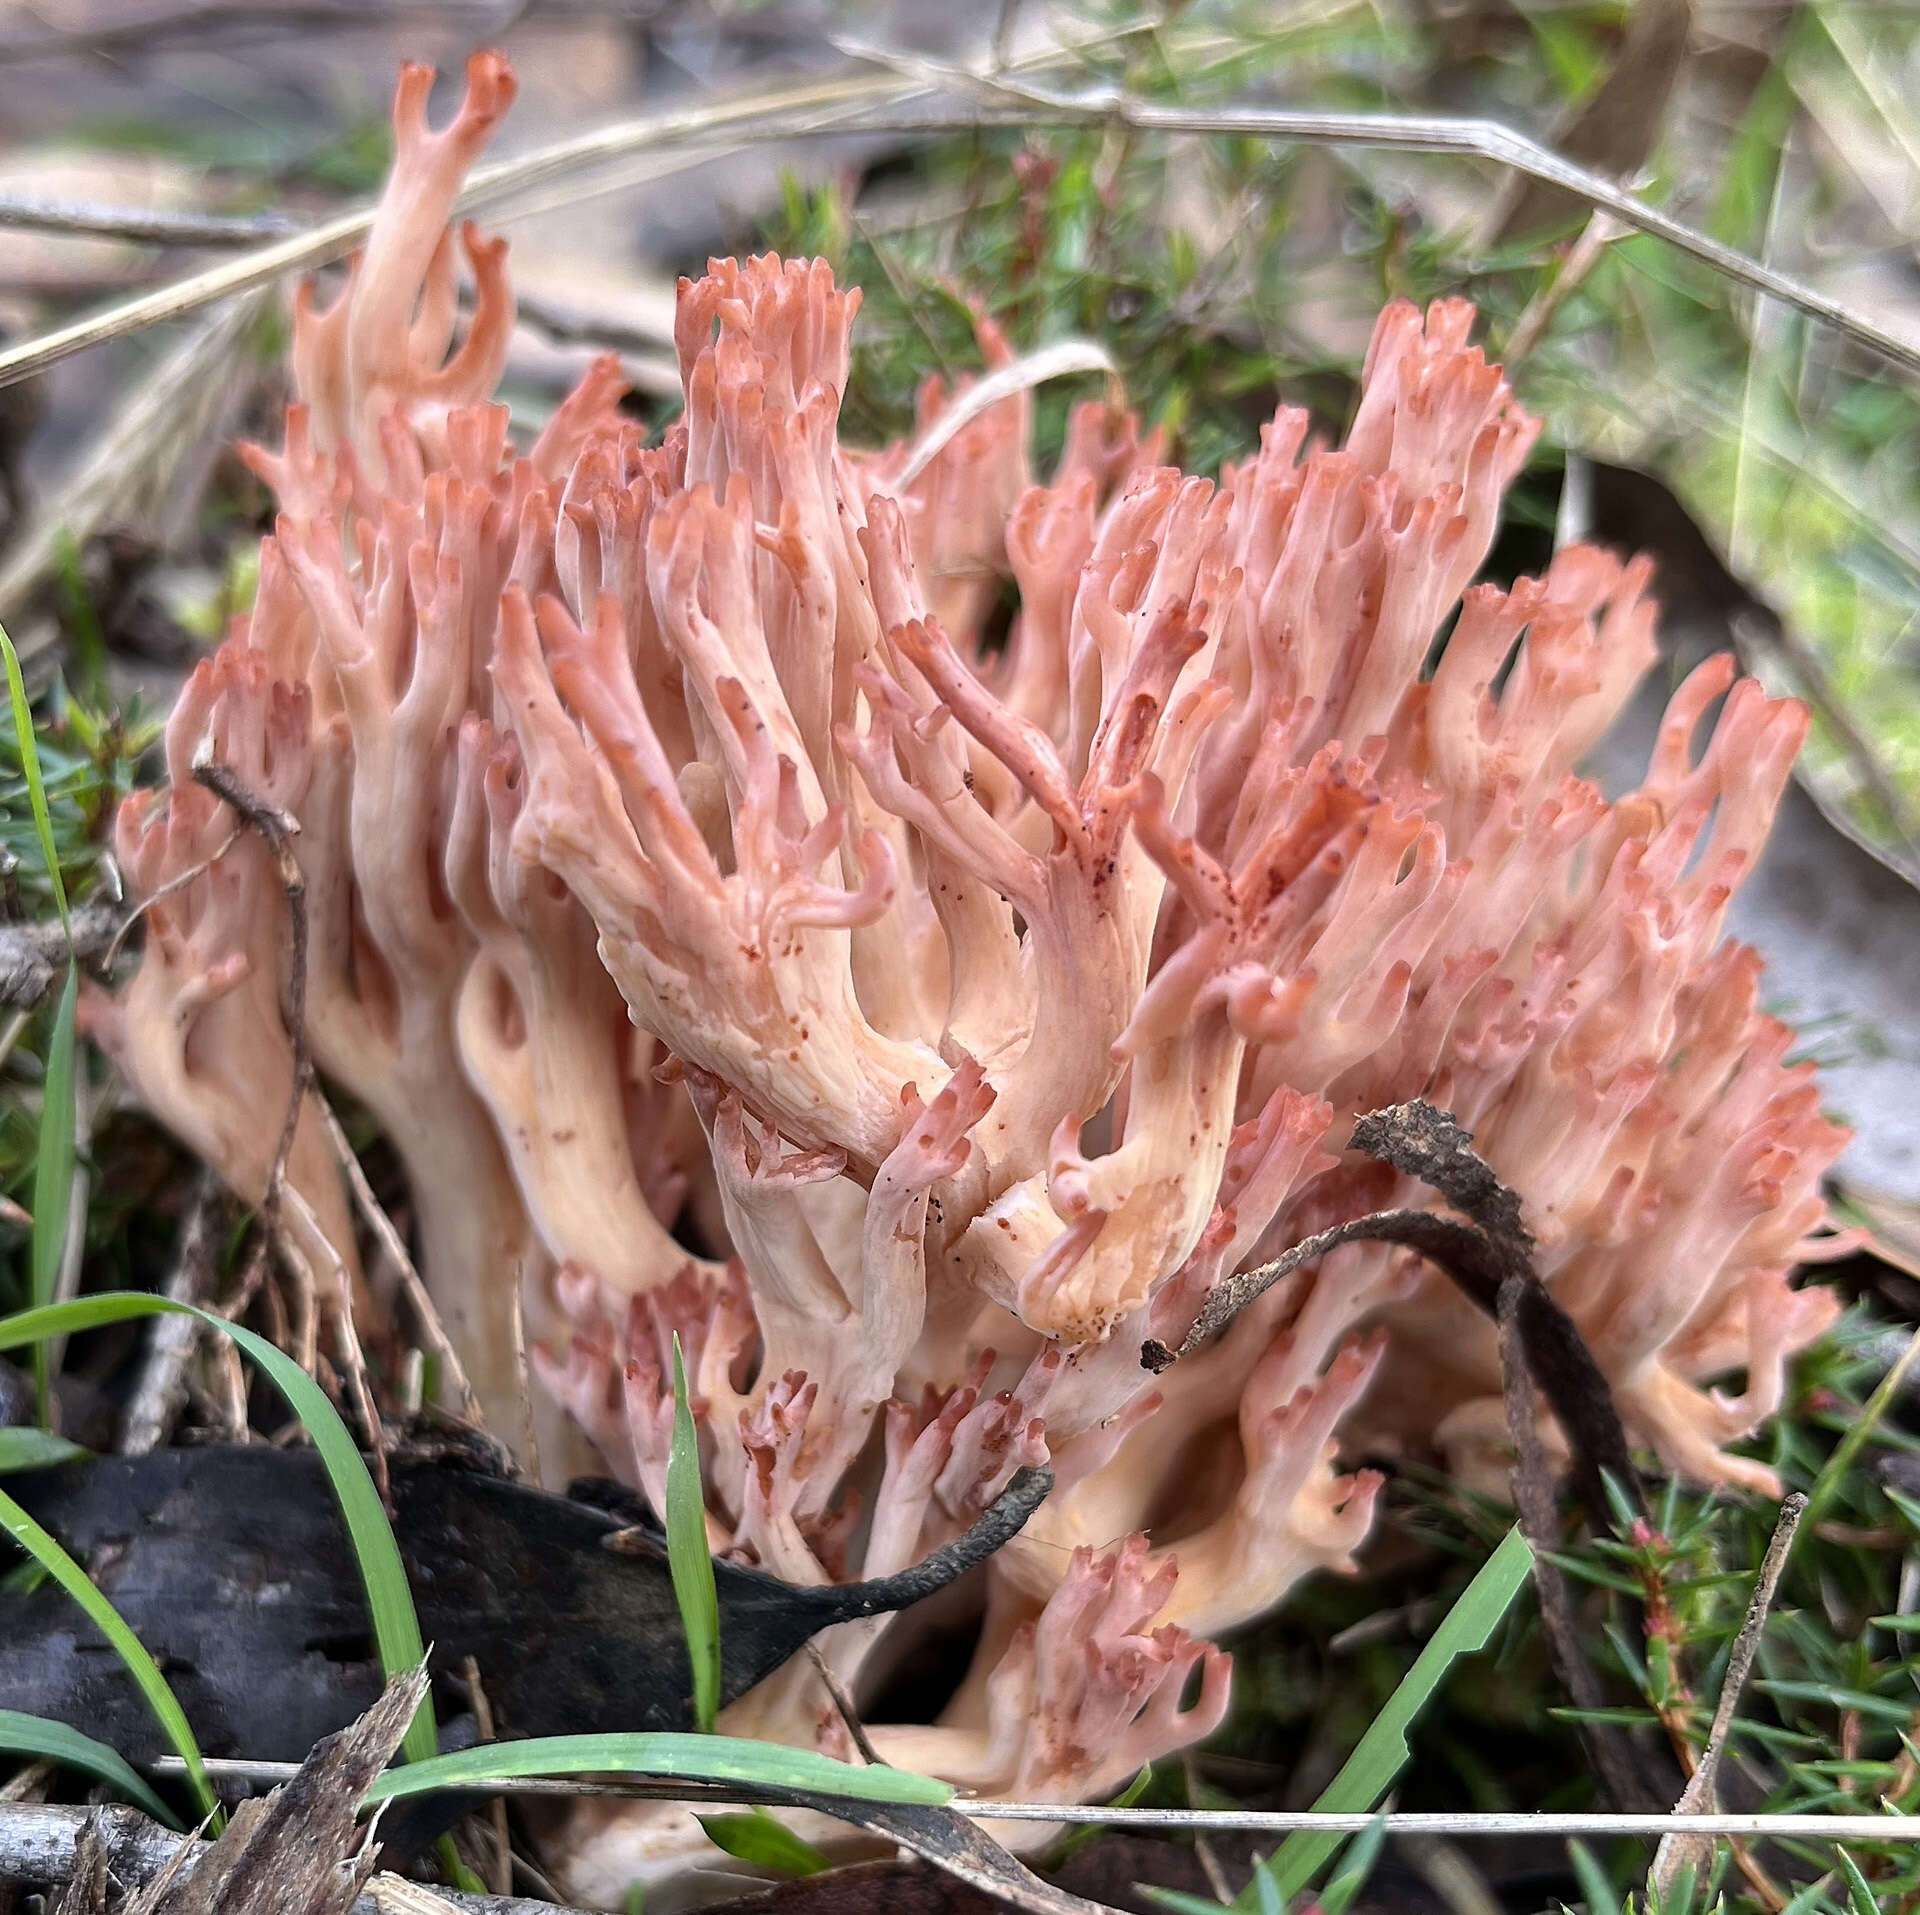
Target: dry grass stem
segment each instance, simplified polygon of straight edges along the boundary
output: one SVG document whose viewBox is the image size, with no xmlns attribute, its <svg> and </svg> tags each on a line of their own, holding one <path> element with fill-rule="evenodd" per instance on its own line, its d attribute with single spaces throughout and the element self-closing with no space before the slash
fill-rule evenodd
<svg viewBox="0 0 1920 1915">
<path fill-rule="evenodd" d="M 293 223 L 281 215 L 235 216 L 101 205 L 89 202 L 67 202 L 13 194 L 0 194 L 0 228 L 158 243 L 163 245 L 242 246 L 284 236 L 295 230 Z"/>
<path fill-rule="evenodd" d="M 475 1393 L 401 1234 L 377 1198 L 353 1147 L 324 1093 L 316 1086 L 310 1092 L 362 1219 L 397 1272 L 420 1332 L 442 1368 L 442 1379 L 456 1392 L 458 1413 L 477 1428 L 482 1425 Z"/>
<path fill-rule="evenodd" d="M 903 494 L 942 451 L 967 425 L 1004 400 L 1060 377 L 1088 373 L 1102 373 L 1111 381 L 1118 381 L 1117 368 L 1105 350 L 1090 340 L 1069 339 L 1054 343 L 1019 358 L 980 379 L 957 395 L 915 444 L 891 482 Z"/>
<path fill-rule="evenodd" d="M 493 1841 L 493 1888 L 496 1895 L 507 1896 L 512 1890 L 512 1855 L 505 1797 L 496 1796 L 489 1805 L 488 1815 Z M 496 1739 L 495 1723 L 477 1659 L 469 1655 L 463 1662 L 463 1677 L 467 1685 L 479 1742 L 484 1745 Z"/>
<path fill-rule="evenodd" d="M 249 332 L 258 318 L 264 294 L 237 300 L 209 317 L 136 387 L 105 423 L 75 473 L 42 503 L 0 564 L 0 618 L 14 619 L 57 562 L 66 540 L 79 548 L 107 525 L 140 525 L 166 516 L 169 507 L 178 508 L 184 491 L 179 476 L 195 448 L 224 435 L 233 410 L 244 397 L 248 381 L 236 376 Z M 18 635 L 17 647 L 24 662 L 56 641 L 58 630 L 50 620 Z"/>
<path fill-rule="evenodd" d="M 1718 1775 L 1741 1696 L 1751 1672 L 1795 1534 L 1808 1505 L 1806 1497 L 1795 1493 L 1783 1499 L 1780 1515 L 1757 1576 L 1745 1617 L 1733 1644 L 1707 1741 L 1676 1804 L 1676 1814 L 1711 1812 L 1718 1808 Z M 1690 1863 L 1703 1876 L 1711 1849 L 1706 1837 L 1666 1835 L 1656 1854 L 1650 1879 L 1664 1897 L 1683 1867 Z M 1750 1854 L 1745 1843 L 1733 1842 L 1735 1861 L 1763 1904 L 1776 1911 L 1785 1907 L 1786 1897 Z"/>
<path fill-rule="evenodd" d="M 152 1320 L 147 1351 L 123 1421 L 122 1454 L 145 1456 L 165 1442 L 186 1399 L 193 1357 L 201 1341 L 202 1327 L 198 1319 L 183 1313 L 167 1313 Z M 182 1228 L 178 1253 L 164 1292 L 170 1300 L 200 1306 L 212 1304 L 217 1287 L 218 1259 L 226 1206 L 221 1188 L 210 1172 L 203 1172 L 196 1183 Z"/>
<path fill-rule="evenodd" d="M 190 885 L 227 854 L 245 834 L 246 826 L 237 824 L 223 842 L 206 858 L 161 884 L 122 918 L 100 958 L 100 969 L 109 972 L 117 961 L 128 935 L 148 910 Z"/>
<path fill-rule="evenodd" d="M 863 1761 L 870 1766 L 887 1766 L 882 1756 L 875 1750 L 861 1720 L 856 1704 L 815 1642 L 809 1641 L 805 1646 L 805 1652 Z"/>
</svg>

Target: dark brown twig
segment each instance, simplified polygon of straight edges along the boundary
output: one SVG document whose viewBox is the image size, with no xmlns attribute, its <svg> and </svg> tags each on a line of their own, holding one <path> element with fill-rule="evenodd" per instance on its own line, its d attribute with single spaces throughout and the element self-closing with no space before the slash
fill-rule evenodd
<svg viewBox="0 0 1920 1915">
<path fill-rule="evenodd" d="M 300 1339 L 303 1366 L 314 1368 L 315 1346 L 311 1308 L 317 1274 L 285 1230 L 284 1213 L 289 1201 L 302 1202 L 298 1192 L 288 1190 L 286 1172 L 301 1119 L 313 1088 L 314 1071 L 305 1017 L 308 958 L 308 924 L 305 880 L 293 848 L 299 821 L 248 790 L 232 770 L 203 751 L 193 763 L 194 779 L 229 805 L 242 823 L 260 835 L 274 859 L 289 915 L 288 1032 L 294 1060 L 290 1096 L 259 1210 L 261 1230 L 229 1312 L 236 1316 L 247 1308 L 264 1277 L 268 1257 L 275 1253 L 292 1276 L 297 1294 L 308 1307 Z M 331 1272 L 333 1344 L 372 1454 L 374 1475 L 384 1502 L 390 1498 L 384 1431 L 371 1390 L 353 1316 L 350 1279 L 336 1252 Z M 317 1228 L 308 1236 L 325 1241 Z"/>
<path fill-rule="evenodd" d="M 262 1278 L 270 1242 L 279 1235 L 285 1175 L 313 1071 L 305 1021 L 308 931 L 305 881 L 292 847 L 300 828 L 296 818 L 250 793 L 231 769 L 204 752 L 193 761 L 194 780 L 229 805 L 237 816 L 261 836 L 276 864 L 290 919 L 289 1031 L 293 1052 L 292 1088 L 260 1208 L 262 1233 L 241 1286 L 241 1297 L 248 1301 Z"/>
<path fill-rule="evenodd" d="M 1515 1454 L 1511 1482 L 1518 1521 L 1532 1552 L 1532 1575 L 1555 1671 L 1575 1707 L 1590 1719 L 1604 1708 L 1607 1700 L 1597 1675 L 1581 1644 L 1567 1580 L 1553 1556 L 1561 1542 L 1553 1473 L 1536 1425 L 1533 1382 L 1520 1321 L 1525 1282 L 1514 1276 L 1502 1285 L 1498 1308 L 1504 1403 Z M 1623 1732 L 1591 1719 L 1580 1723 L 1581 1738 L 1606 1797 L 1620 1810 L 1657 1807 L 1661 1798 L 1646 1785 Z"/>
<path fill-rule="evenodd" d="M 875 1749 L 860 1718 L 856 1705 L 816 1643 L 809 1640 L 804 1649 L 860 1756 L 869 1766 L 888 1766 Z"/>
<path fill-rule="evenodd" d="M 1178 1352 L 1151 1340 L 1142 1349 L 1142 1366 L 1157 1372 L 1207 1341 L 1281 1278 L 1346 1242 L 1377 1240 L 1413 1249 L 1449 1276 L 1479 1309 L 1497 1320 L 1503 1284 L 1517 1278 L 1521 1286 L 1515 1309 L 1531 1372 L 1563 1425 L 1574 1452 L 1576 1487 L 1596 1526 L 1611 1525 L 1605 1478 L 1611 1476 L 1637 1506 L 1643 1501 L 1628 1444 L 1605 1376 L 1571 1318 L 1548 1294 L 1533 1271 L 1533 1241 L 1521 1215 L 1520 1199 L 1471 1148 L 1471 1135 L 1451 1115 L 1419 1100 L 1364 1115 L 1355 1124 L 1349 1146 L 1435 1188 L 1467 1221 L 1423 1210 L 1399 1209 L 1374 1213 L 1316 1234 L 1273 1262 L 1228 1278 L 1216 1286 Z"/>
<path fill-rule="evenodd" d="M 494 1796 L 488 1805 L 488 1815 L 495 1848 L 494 1861 L 494 1892 L 501 1896 L 510 1895 L 512 1888 L 512 1856 L 506 1797 Z M 482 1745 L 496 1740 L 496 1726 L 477 1659 L 467 1655 L 462 1670 L 474 1716 L 478 1739 Z"/>
</svg>

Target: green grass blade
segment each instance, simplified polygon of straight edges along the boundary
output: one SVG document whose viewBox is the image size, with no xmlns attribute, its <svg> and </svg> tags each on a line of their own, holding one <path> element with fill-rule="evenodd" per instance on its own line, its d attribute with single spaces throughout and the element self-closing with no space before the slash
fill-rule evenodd
<svg viewBox="0 0 1920 1915">
<path fill-rule="evenodd" d="M 354 1440 L 321 1388 L 291 1359 L 264 1338 L 212 1312 L 147 1293 L 106 1293 L 29 1310 L 0 1321 L 0 1351 L 143 1316 L 189 1314 L 234 1342 L 275 1384 L 306 1428 L 330 1478 L 359 1563 L 383 1670 L 389 1679 L 415 1668 L 426 1656 L 406 1574 L 380 1499 Z M 433 1756 L 437 1748 L 431 1708 L 422 1706 L 409 1729 L 403 1748 L 409 1761 Z"/>
<path fill-rule="evenodd" d="M 1368 1829 L 1356 1838 L 1338 1870 L 1317 1897 L 1323 1915 L 1344 1915 L 1369 1878 L 1383 1848 L 1386 1831 L 1385 1813 L 1376 1817 Z"/>
<path fill-rule="evenodd" d="M 46 1060 L 34 1177 L 30 1260 L 31 1302 L 37 1306 L 53 1302 L 67 1246 L 75 1165 L 76 1129 L 76 1036 L 78 969 L 70 961 L 56 1012 Z M 43 1427 L 51 1427 L 51 1384 L 46 1347 L 42 1342 L 34 1347 L 33 1366 L 38 1417 Z"/>
<path fill-rule="evenodd" d="M 1231 1905 L 1190 1893 L 1149 1884 L 1140 1884 L 1141 1891 L 1157 1905 L 1171 1911 L 1173 1915 L 1221 1915 L 1221 1911 Z"/>
<path fill-rule="evenodd" d="M 106 640 L 86 581 L 77 544 L 68 530 L 62 528 L 55 537 L 54 563 L 61 590 L 69 658 L 75 670 L 76 688 L 81 699 L 97 705 L 106 705 L 108 698 Z"/>
<path fill-rule="evenodd" d="M 1851 1915 L 1878 1915 L 1880 1904 L 1863 1872 L 1845 1848 L 1836 1848 L 1835 1854 L 1846 1880 Z"/>
<path fill-rule="evenodd" d="M 688 1648 L 696 1725 L 702 1733 L 712 1733 L 717 1714 L 720 1685 L 720 1651 L 717 1594 L 708 1540 L 697 1439 L 677 1332 L 674 1343 L 674 1422 L 667 1476 L 665 1522 L 671 1578 Z"/>
<path fill-rule="evenodd" d="M 1589 1915 L 1621 1915 L 1622 1905 L 1601 1865 L 1588 1847 L 1577 1839 L 1568 1842 L 1569 1858 Z"/>
<path fill-rule="evenodd" d="M 5 1492 L 0 1490 L 0 1527 L 62 1587 L 115 1649 L 167 1737 L 186 1765 L 190 1785 L 203 1811 L 217 1815 L 219 1807 L 189 1723 L 151 1656 L 116 1610 L 59 1542 Z"/>
<path fill-rule="evenodd" d="M 1482 1650 L 1531 1572 L 1532 1553 L 1517 1527 L 1512 1528 L 1455 1603 L 1314 1808 L 1323 1812 L 1362 1813 L 1375 1809 L 1409 1759 L 1407 1732 L 1458 1656 Z M 1271 1873 L 1284 1902 L 1292 1898 L 1343 1843 L 1344 1836 L 1303 1832 L 1292 1834 L 1255 1877 Z M 1234 1906 L 1251 1913 L 1260 1907 L 1251 1886 Z"/>
<path fill-rule="evenodd" d="M 88 1774 L 167 1827 L 179 1829 L 179 1821 L 149 1785 L 115 1750 L 65 1724 L 13 1710 L 0 1709 L 0 1753 L 47 1761 Z"/>
<path fill-rule="evenodd" d="M 0 1428 L 0 1475 L 17 1471 L 50 1467 L 86 1456 L 90 1453 L 81 1446 L 48 1431 L 37 1428 L 8 1426 Z"/>
<path fill-rule="evenodd" d="M 714 1846 L 748 1864 L 794 1879 L 822 1873 L 833 1866 L 828 1857 L 762 1808 L 741 1812 L 696 1816 Z"/>
<path fill-rule="evenodd" d="M 850 1799 L 936 1806 L 951 1800 L 952 1787 L 938 1780 L 887 1766 L 856 1766 L 807 1750 L 694 1732 L 636 1732 L 553 1736 L 482 1745 L 388 1771 L 368 1791 L 369 1804 L 423 1794 L 452 1784 L 491 1783 L 525 1778 L 610 1773 L 807 1790 Z"/>
<path fill-rule="evenodd" d="M 70 929 L 68 901 L 59 862 L 31 712 L 18 656 L 9 635 L 0 625 L 0 658 L 4 659 L 13 719 L 29 801 L 61 923 Z"/>
</svg>

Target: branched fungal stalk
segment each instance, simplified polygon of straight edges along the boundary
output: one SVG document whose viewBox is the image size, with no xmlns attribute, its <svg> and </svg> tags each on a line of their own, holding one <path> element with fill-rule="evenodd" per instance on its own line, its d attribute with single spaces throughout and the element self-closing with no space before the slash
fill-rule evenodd
<svg viewBox="0 0 1920 1915">
<path fill-rule="evenodd" d="M 121 850 L 137 891 L 173 882 L 232 832 L 187 768 L 201 740 L 301 824 L 312 1057 L 379 1118 L 406 1165 L 424 1274 L 495 1432 L 518 1432 L 511 1299 L 522 1285 L 545 1411 L 661 1504 L 679 1336 L 699 1428 L 711 1544 L 799 1583 L 889 1574 L 963 1530 L 1023 1465 L 1051 1462 L 1053 1495 L 979 1578 L 975 1661 L 937 1722 L 872 1728 L 879 1753 L 995 1795 L 1093 1798 L 1220 1722 L 1229 1672 L 1210 1642 L 1364 1542 L 1379 1478 L 1338 1464 L 1368 1446 L 1434 1450 L 1468 1470 L 1504 1424 L 1496 1329 L 1408 1247 L 1350 1242 L 1272 1286 L 1219 1337 L 1155 1377 L 1142 1344 L 1179 1345 L 1222 1280 L 1366 1210 L 1441 1207 L 1432 1188 L 1346 1146 L 1358 1114 L 1419 1098 L 1454 1113 L 1524 1208 L 1542 1280 L 1591 1345 L 1632 1435 L 1694 1478 L 1772 1485 L 1729 1448 L 1778 1404 L 1784 1363 L 1836 1309 L 1788 1272 L 1830 1245 L 1819 1179 L 1844 1142 L 1722 917 L 1764 838 L 1806 720 L 1716 658 L 1677 689 L 1641 787 L 1610 803 L 1576 771 L 1655 658 L 1648 566 L 1578 547 L 1508 590 L 1473 583 L 1535 432 L 1455 300 L 1381 315 L 1345 445 L 1308 444 L 1306 416 L 1286 407 L 1219 486 L 1165 467 L 1129 417 L 1083 406 L 1058 471 L 1035 481 L 1022 396 L 974 417 L 904 486 L 904 451 L 853 452 L 835 430 L 859 299 L 816 261 L 721 261 L 679 289 L 684 418 L 653 446 L 618 409 L 618 370 L 599 363 L 530 446 L 492 399 L 513 311 L 502 246 L 462 232 L 477 300 L 457 347 L 450 203 L 514 91 L 504 61 L 479 54 L 452 125 L 428 131 L 423 69 L 402 76 L 394 175 L 366 251 L 332 306 L 298 306 L 285 444 L 250 455 L 281 503 L 254 608 L 189 685 L 169 736 L 170 791 L 129 805 Z M 241 841 L 153 909 L 138 977 L 93 1015 L 136 1093 L 256 1202 L 289 1079 L 282 918 L 260 846 Z M 570 1894 L 607 1900 L 698 1848 L 691 1817 L 654 1804 L 583 1809 L 559 1863 Z M 816 1669 L 800 1660 L 723 1713 L 721 1728 L 854 1753 Z M 302 1124 L 285 1170 L 295 1215 L 358 1277 L 349 1209 L 323 1135 Z M 881 1618 L 835 1629 L 820 1648 L 846 1692 L 872 1694 L 903 1626 Z M 1004 645 L 986 632 L 1001 578 L 1020 599 Z"/>
</svg>

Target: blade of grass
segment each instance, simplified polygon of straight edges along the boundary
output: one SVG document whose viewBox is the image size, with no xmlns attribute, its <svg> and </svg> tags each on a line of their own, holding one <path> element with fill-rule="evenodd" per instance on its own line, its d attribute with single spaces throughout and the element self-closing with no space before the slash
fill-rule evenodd
<svg viewBox="0 0 1920 1915">
<path fill-rule="evenodd" d="M 4 1491 L 0 1491 L 0 1526 L 69 1595 L 116 1651 L 167 1737 L 186 1765 L 189 1783 L 203 1812 L 218 1817 L 219 1807 L 189 1723 L 154 1660 L 116 1610 L 62 1545 Z"/>
<path fill-rule="evenodd" d="M 88 1455 L 83 1447 L 53 1433 L 37 1428 L 8 1426 L 0 1428 L 0 1476 L 15 1471 L 50 1467 Z"/>
<path fill-rule="evenodd" d="M 1853 1915 L 1877 1915 L 1881 1905 L 1863 1872 L 1845 1848 L 1837 1848 L 1835 1853 L 1847 1883 L 1849 1905 Z"/>
<path fill-rule="evenodd" d="M 0 1709 L 0 1753 L 52 1762 L 90 1775 L 167 1827 L 179 1829 L 179 1820 L 139 1774 L 112 1748 L 63 1723 L 13 1710 Z"/>
<path fill-rule="evenodd" d="M 827 1871 L 832 1865 L 828 1858 L 765 1809 L 759 1808 L 744 1812 L 696 1816 L 711 1841 L 727 1855 L 794 1880 Z"/>
<path fill-rule="evenodd" d="M 1407 1732 L 1458 1657 L 1482 1650 L 1531 1572 L 1531 1552 L 1517 1526 L 1511 1529 L 1447 1614 L 1338 1774 L 1312 1806 L 1323 1812 L 1364 1813 L 1375 1808 L 1410 1758 Z M 1284 1903 L 1304 1887 L 1347 1838 L 1301 1832 L 1289 1837 L 1255 1875 L 1272 1873 Z M 1252 1912 L 1260 1906 L 1249 1889 L 1234 1906 Z"/>
<path fill-rule="evenodd" d="M 938 1780 L 891 1767 L 854 1766 L 811 1751 L 735 1738 L 683 1732 L 635 1732 L 552 1736 L 489 1744 L 439 1756 L 382 1774 L 367 1792 L 369 1805 L 419 1795 L 452 1785 L 508 1781 L 522 1778 L 607 1773 L 788 1788 L 859 1800 L 938 1806 L 949 1802 L 954 1790 Z"/>
<path fill-rule="evenodd" d="M 1589 1915 L 1622 1915 L 1623 1906 L 1598 1860 L 1584 1843 L 1574 1839 L 1568 1843 L 1569 1858 Z"/>
<path fill-rule="evenodd" d="M 155 1295 L 123 1292 L 102 1294 L 32 1309 L 0 1320 L 0 1351 L 35 1343 L 45 1338 L 160 1314 L 188 1314 L 232 1341 L 267 1374 L 305 1426 L 326 1469 L 346 1523 L 367 1593 L 375 1639 L 387 1678 L 412 1670 L 426 1657 L 409 1584 L 385 1511 L 351 1434 L 317 1383 L 271 1342 L 211 1311 Z M 409 1762 L 432 1757 L 438 1749 L 431 1709 L 423 1706 L 410 1726 L 403 1748 Z"/>
<path fill-rule="evenodd" d="M 666 1527 L 670 1572 L 689 1654 L 696 1726 L 703 1733 L 712 1734 L 717 1713 L 720 1684 L 720 1652 L 717 1595 L 708 1538 L 698 1447 L 681 1350 L 676 1333 L 674 1344 L 674 1422 L 666 1485 Z"/>
<path fill-rule="evenodd" d="M 17 652 L 4 626 L 0 626 L 0 659 L 4 660 L 14 726 L 30 805 L 61 923 L 70 932 L 69 907 L 57 853 L 30 707 Z"/>
<path fill-rule="evenodd" d="M 78 969 L 70 960 L 57 1008 L 46 1058 L 35 1165 L 30 1257 L 30 1299 L 35 1306 L 55 1302 L 71 1219 L 76 1137 L 76 1034 Z M 34 1346 L 33 1365 L 38 1420 L 43 1428 L 51 1428 L 52 1402 L 48 1352 L 44 1342 Z"/>
<path fill-rule="evenodd" d="M 1383 1815 L 1376 1818 L 1367 1831 L 1356 1838 L 1338 1870 L 1317 1898 L 1323 1915 L 1343 1915 L 1365 1885 L 1380 1855 L 1386 1834 L 1386 1822 Z"/>
<path fill-rule="evenodd" d="M 78 971 L 71 961 L 56 1016 L 47 1062 L 35 1170 L 33 1223 L 30 1252 L 31 1299 L 36 1305 L 52 1301 L 64 1254 L 71 1201 L 75 1130 L 74 1085 Z M 4 627 L 0 625 L 0 658 L 4 659 L 12 717 L 28 799 L 57 911 L 71 951 L 72 927 L 30 706 L 17 653 Z M 33 1362 L 37 1417 L 43 1427 L 51 1427 L 50 1363 L 44 1346 L 35 1347 Z"/>
</svg>

